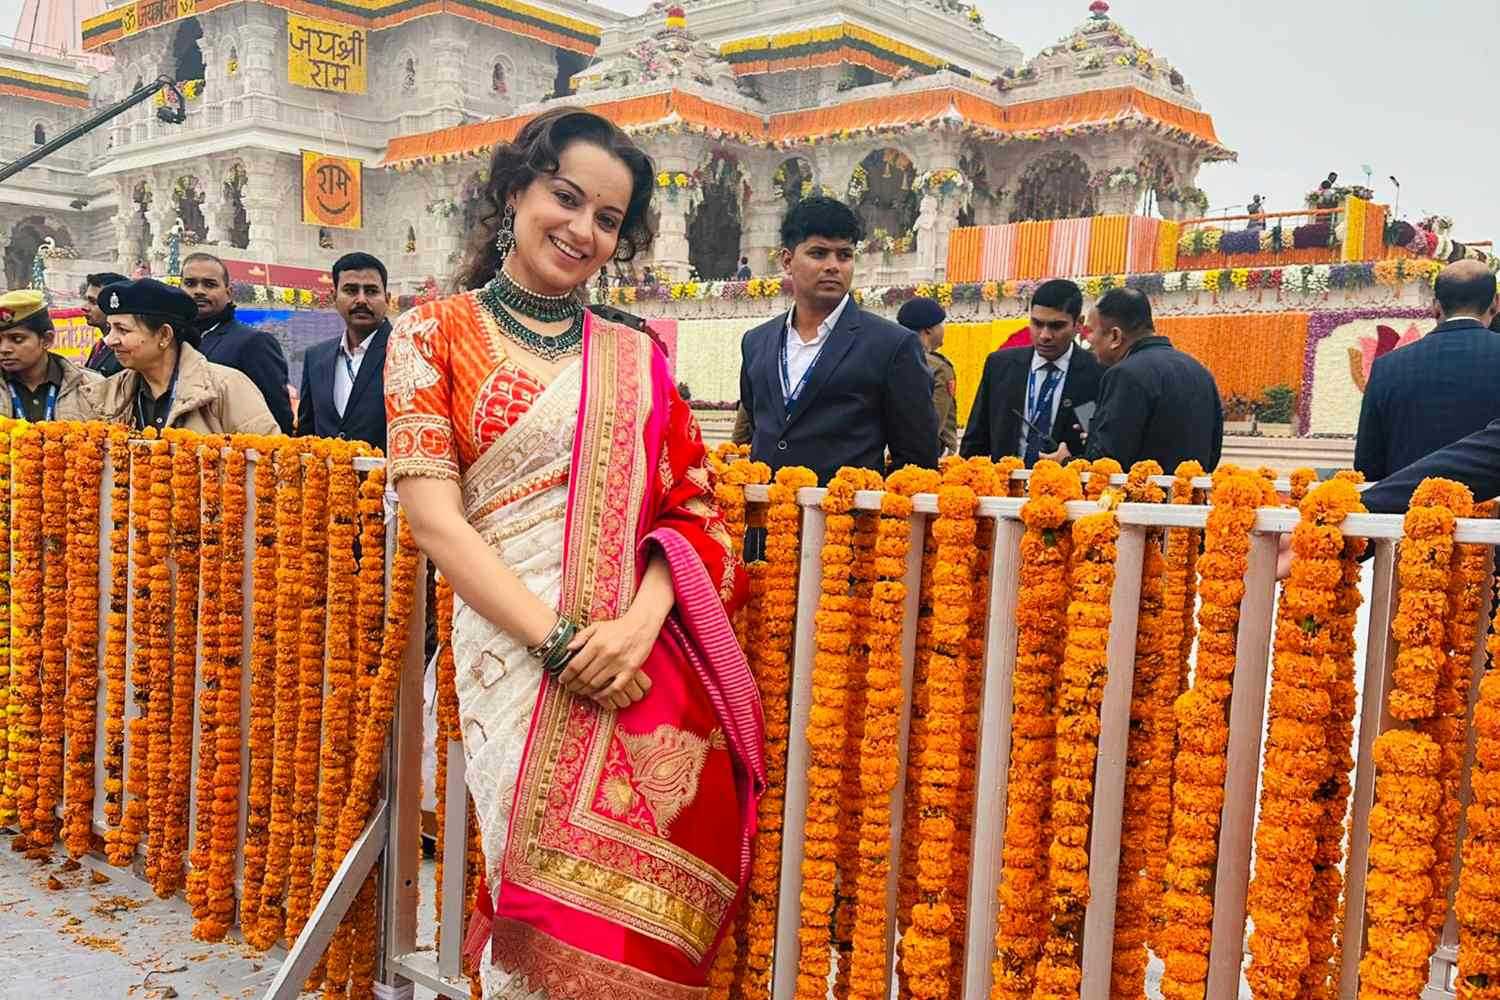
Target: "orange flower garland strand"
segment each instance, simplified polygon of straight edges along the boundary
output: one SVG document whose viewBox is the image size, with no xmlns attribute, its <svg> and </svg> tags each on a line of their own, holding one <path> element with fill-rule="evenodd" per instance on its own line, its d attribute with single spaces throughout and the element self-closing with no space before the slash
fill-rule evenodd
<svg viewBox="0 0 1500 1000">
<path fill-rule="evenodd" d="M 129 595 L 129 569 L 130 461 L 127 432 L 122 427 L 111 427 L 108 432 L 108 452 L 112 478 L 110 505 L 110 590 L 106 629 L 104 670 L 106 694 L 104 757 L 104 818 L 111 834 L 123 819 L 127 630 Z M 7 652 L 0 660 L 9 660 Z"/>
<path fill-rule="evenodd" d="M 42 545 L 43 493 L 43 438 L 40 428 L 19 422 L 10 430 L 13 461 L 13 487 L 11 534 L 12 576 L 11 613 L 11 690 L 8 705 L 7 787 L 12 789 L 21 836 L 13 840 L 13 849 L 26 850 L 34 828 L 38 795 L 38 743 L 41 737 L 42 707 L 43 550 Z"/>
<path fill-rule="evenodd" d="M 37 753 L 37 773 L 33 828 L 28 845 L 35 852 L 50 848 L 57 839 L 58 809 L 62 799 L 64 763 L 66 669 L 68 618 L 66 549 L 71 501 L 65 438 L 67 426 L 58 422 L 39 425 L 43 434 L 42 539 L 42 567 L 43 571 L 40 690 L 41 712 Z"/>
<path fill-rule="evenodd" d="M 280 504 L 273 444 L 263 439 L 246 443 L 258 453 L 253 474 L 253 487 L 256 504 L 253 529 L 251 682 L 248 751 L 249 784 L 247 796 L 242 889 L 239 922 L 246 942 L 261 948 L 258 928 L 269 846 L 275 743 L 274 739 L 277 669 L 278 609 L 278 570 L 277 517 Z"/>
<path fill-rule="evenodd" d="M 840 789 L 844 766 L 845 721 L 854 600 L 849 591 L 853 568 L 853 499 L 856 486 L 853 470 L 842 468 L 828 485 L 822 504 L 826 525 L 822 554 L 821 592 L 815 618 L 815 651 L 812 678 L 812 702 L 806 735 L 809 746 L 806 827 L 803 845 L 799 963 L 796 996 L 802 1000 L 824 1000 L 828 991 L 831 919 L 834 911 L 838 853 L 841 837 Z"/>
<path fill-rule="evenodd" d="M 1107 647 L 1119 528 L 1116 514 L 1111 509 L 1079 519 L 1073 526 L 1072 594 L 1068 609 L 1067 645 L 1057 687 L 1056 773 L 1052 785 L 1052 829 L 1048 877 L 1050 929 L 1036 973 L 1037 999 L 1078 997 L 1081 980 L 1082 923 L 1090 896 L 1088 878 L 1088 842 L 1102 698 L 1107 671 Z"/>
<path fill-rule="evenodd" d="M 1232 687 L 1240 607 L 1256 510 L 1264 496 L 1262 479 L 1223 468 L 1216 476 L 1200 565 L 1201 571 L 1197 670 L 1192 687 L 1174 705 L 1178 749 L 1174 760 L 1171 831 L 1163 906 L 1165 924 L 1154 943 L 1164 954 L 1162 992 L 1165 1000 L 1203 1000 L 1211 938 L 1214 865 L 1176 860 L 1212 856 L 1216 851 L 1224 792 L 1228 735 L 1227 714 Z"/>
<path fill-rule="evenodd" d="M 1004 840 L 991 1000 L 1029 1000 L 1034 995 L 1037 964 L 1047 932 L 1046 897 L 1048 830 L 1051 807 L 1056 735 L 1055 712 L 1057 681 L 1064 653 L 1069 590 L 1068 568 L 1073 550 L 1065 503 L 1083 498 L 1078 474 L 1046 459 L 1034 467 L 1029 483 L 1030 498 L 1019 515 L 1026 528 L 1021 544 L 1017 614 L 1017 653 L 1013 676 L 1012 746 L 1008 772 Z"/>
<path fill-rule="evenodd" d="M 193 909 L 195 924 L 207 916 L 207 881 L 211 852 L 214 786 L 217 774 L 219 696 L 223 669 L 219 639 L 220 601 L 223 523 L 222 440 L 215 437 L 203 438 L 199 455 L 201 491 L 201 614 L 197 624 L 202 637 L 200 668 L 198 766 L 196 771 L 193 845 L 189 857 L 186 896 Z"/>
<path fill-rule="evenodd" d="M 889 1000 L 886 976 L 888 967 L 886 910 L 890 863 L 891 816 L 890 797 L 899 777 L 899 731 L 903 699 L 901 639 L 907 594 L 904 581 L 911 536 L 912 496 L 938 489 L 939 477 L 930 471 L 910 467 L 892 474 L 883 497 L 874 550 L 875 580 L 869 606 L 869 657 L 863 684 L 866 691 L 866 708 L 858 765 L 862 794 L 859 847 L 848 991 L 848 1000 Z"/>
<path fill-rule="evenodd" d="M 747 948 L 744 978 L 736 987 L 741 996 L 768 993 L 771 956 L 776 933 L 782 824 L 789 729 L 790 645 L 796 609 L 800 514 L 796 499 L 798 489 L 817 485 L 816 475 L 799 466 L 780 469 L 771 488 L 767 517 L 766 561 L 759 640 L 752 648 L 753 665 L 760 688 L 766 727 L 767 784 L 758 807 L 759 820 L 746 908 Z"/>
<path fill-rule="evenodd" d="M 293 834 L 286 902 L 286 940 L 295 941 L 312 907 L 311 892 L 315 871 L 315 842 L 318 820 L 320 748 L 322 732 L 325 644 L 325 622 L 327 617 L 328 565 L 333 540 L 329 530 L 329 469 L 330 443 L 318 441 L 305 461 L 301 529 L 304 534 L 300 585 L 302 591 L 301 624 L 299 632 L 299 715 L 294 767 Z"/>
<path fill-rule="evenodd" d="M 904 938 L 901 969 L 914 997 L 920 1000 L 947 1000 L 950 991 L 951 949 L 949 934 L 955 918 L 948 894 L 952 879 L 952 848 L 961 739 L 959 730 L 964 710 L 964 657 L 974 585 L 977 496 L 975 484 L 993 481 L 993 471 L 965 463 L 951 463 L 938 493 L 939 516 L 933 527 L 938 547 L 933 590 L 934 623 L 928 663 L 926 737 L 919 764 L 919 793 L 917 896 L 912 909 L 911 926 Z"/>
<path fill-rule="evenodd" d="M 1459 553 L 1453 541 L 1457 518 L 1472 513 L 1473 500 L 1466 488 L 1448 480 L 1426 479 L 1413 494 L 1405 520 L 1398 567 L 1400 591 L 1391 635 L 1400 643 L 1386 706 L 1392 717 L 1415 727 L 1390 729 L 1375 740 L 1376 796 L 1370 819 L 1370 869 L 1366 890 L 1367 948 L 1360 966 L 1360 1000 L 1391 1000 L 1418 995 L 1424 985 L 1435 940 L 1431 909 L 1446 904 L 1445 885 L 1433 882 L 1440 854 L 1435 848 L 1442 825 L 1444 750 L 1423 726 L 1438 714 L 1443 676 L 1446 672 L 1450 582 Z"/>
<path fill-rule="evenodd" d="M 146 543 L 150 556 L 149 570 L 148 633 L 146 651 L 150 666 L 150 731 L 147 801 L 149 824 L 146 831 L 147 847 L 145 873 L 154 890 L 161 892 L 166 880 L 162 876 L 162 856 L 167 837 L 170 810 L 172 748 L 171 742 L 172 652 L 169 636 L 171 599 L 171 585 L 169 563 L 172 518 L 171 511 L 173 461 L 169 444 L 162 440 L 152 440 L 149 446 L 152 469 L 150 512 Z"/>
<path fill-rule="evenodd" d="M 434 912 L 436 921 L 435 944 L 441 944 L 444 865 L 444 849 L 446 838 L 446 808 L 449 741 L 462 739 L 456 691 L 456 667 L 452 647 L 454 594 L 446 579 L 440 575 L 437 579 L 435 618 L 437 646 L 436 685 L 435 776 L 434 783 L 435 801 L 435 883 Z"/>
<path fill-rule="evenodd" d="M 1446 921 L 1450 892 L 1455 885 L 1461 809 L 1460 793 L 1468 741 L 1470 699 L 1474 668 L 1473 661 L 1483 604 L 1490 595 L 1494 580 L 1490 546 L 1460 545 L 1455 547 L 1448 584 L 1447 646 L 1436 702 L 1437 716 L 1422 724 L 1423 731 L 1433 738 L 1441 752 L 1439 777 L 1443 791 L 1439 828 L 1433 843 L 1436 856 L 1432 873 L 1434 892 L 1429 908 L 1429 927 L 1437 935 Z M 1453 502 L 1457 516 L 1491 517 L 1492 505 L 1464 505 L 1462 495 Z"/>
<path fill-rule="evenodd" d="M 112 865 L 124 867 L 130 864 L 149 816 L 149 764 L 151 735 L 149 711 L 151 655 L 149 609 L 151 555 L 148 541 L 153 471 L 148 444 L 137 444 L 130 448 L 129 481 L 129 508 L 132 561 L 129 584 L 133 611 L 130 624 L 135 654 L 131 665 L 131 691 L 136 714 L 128 723 L 129 739 L 121 770 L 131 799 L 125 804 L 122 823 L 107 836 L 107 858 Z"/>
<path fill-rule="evenodd" d="M 66 555 L 68 599 L 68 737 L 64 795 L 65 809 L 64 841 L 71 858 L 78 858 L 92 849 L 96 731 L 99 679 L 99 611 L 100 518 L 104 433 L 101 425 L 73 426 L 64 445 L 74 487 L 69 492 L 70 535 Z"/>
<path fill-rule="evenodd" d="M 248 510 L 246 454 L 236 441 L 223 460 L 223 475 L 218 497 L 221 519 L 218 562 L 205 562 L 205 574 L 217 577 L 218 619 L 216 633 L 204 630 L 204 645 L 216 644 L 219 674 L 216 706 L 216 733 L 207 872 L 205 891 L 206 914 L 196 923 L 192 934 L 197 940 L 222 941 L 235 917 L 235 868 L 239 815 L 239 790 L 242 776 L 241 733 L 241 705 L 243 669 L 245 525 Z M 200 800 L 199 810 L 211 807 Z"/>
<path fill-rule="evenodd" d="M 1335 619 L 1344 612 L 1344 537 L 1339 528 L 1348 515 L 1363 510 L 1355 486 L 1337 478 L 1312 490 L 1301 504 L 1301 520 L 1292 535 L 1293 560 L 1290 577 L 1283 590 L 1277 622 L 1254 871 L 1248 894 L 1248 912 L 1253 922 L 1247 978 L 1256 997 L 1295 999 L 1301 995 L 1309 964 L 1310 909 L 1320 830 L 1327 821 L 1324 788 L 1332 778 L 1327 731 L 1332 723 L 1331 691 L 1337 679 L 1333 650 Z M 1178 864 L 1213 865 L 1217 851 L 1194 854 L 1173 854 Z"/>
<path fill-rule="evenodd" d="M 1170 782 L 1170 761 L 1159 761 L 1155 756 L 1160 744 L 1157 735 L 1161 675 L 1169 670 L 1164 633 L 1164 563 L 1161 532 L 1155 529 L 1147 534 L 1141 583 L 1125 783 L 1111 985 L 1112 997 L 1143 996 L 1148 931 L 1161 891 L 1147 870 L 1155 802 L 1159 783 Z M 1128 502 L 1158 504 L 1165 499 L 1164 491 L 1150 480 L 1163 472 L 1155 461 L 1134 464 L 1124 489 Z M 1169 667 L 1175 678 L 1176 668 L 1174 661 Z"/>
<path fill-rule="evenodd" d="M 1480 683 L 1474 715 L 1475 745 L 1473 768 L 1471 772 L 1471 799 L 1466 813 L 1467 833 L 1462 853 L 1463 863 L 1455 904 L 1459 927 L 1457 1000 L 1497 1000 L 1500 996 L 1500 670 L 1491 667 Z M 1500 609 L 1487 643 L 1492 662 L 1500 662 Z"/>
<path fill-rule="evenodd" d="M 9 757 L 8 736 L 11 714 L 11 554 L 10 534 L 12 469 L 11 458 L 11 428 L 15 422 L 0 417 L 0 826 L 12 826 L 16 823 L 15 786 L 16 772 L 10 768 L 14 761 Z"/>
<path fill-rule="evenodd" d="M 293 796 L 299 730 L 300 684 L 299 631 L 301 627 L 303 538 L 301 533 L 303 460 L 294 445 L 284 443 L 276 452 L 277 488 L 276 534 L 278 551 L 277 582 L 274 751 L 272 768 L 269 836 L 258 920 L 253 933 L 247 930 L 246 940 L 261 950 L 268 948 L 281 938 L 285 925 L 285 895 L 295 822 Z"/>
</svg>

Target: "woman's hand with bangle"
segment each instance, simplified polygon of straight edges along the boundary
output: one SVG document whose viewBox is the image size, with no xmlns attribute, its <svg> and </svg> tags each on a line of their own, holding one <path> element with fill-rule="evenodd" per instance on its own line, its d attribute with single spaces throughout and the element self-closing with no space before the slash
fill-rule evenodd
<svg viewBox="0 0 1500 1000">
<path fill-rule="evenodd" d="M 572 659 L 559 677 L 559 682 L 574 695 L 593 698 L 601 707 L 622 709 L 641 700 L 651 688 L 651 681 L 641 669 L 660 633 L 660 622 L 653 624 L 647 616 L 628 614 L 614 621 L 592 623 L 575 636 L 570 648 L 575 651 Z"/>
</svg>

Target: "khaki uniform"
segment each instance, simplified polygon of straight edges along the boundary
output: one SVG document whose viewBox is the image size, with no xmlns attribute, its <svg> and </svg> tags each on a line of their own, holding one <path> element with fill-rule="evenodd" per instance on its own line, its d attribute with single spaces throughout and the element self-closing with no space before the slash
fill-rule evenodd
<svg viewBox="0 0 1500 1000">
<path fill-rule="evenodd" d="M 248 376 L 237 370 L 209 362 L 198 350 L 185 343 L 179 346 L 180 355 L 175 390 L 166 426 L 189 430 L 202 434 L 238 434 L 279 435 L 282 431 L 266 405 L 264 396 Z M 84 394 L 93 411 L 93 418 L 134 427 L 136 399 L 141 376 L 133 370 L 127 369 L 108 378 L 85 386 Z"/>
<path fill-rule="evenodd" d="M 956 371 L 952 363 L 939 352 L 929 351 L 927 355 L 928 365 L 933 375 L 933 404 L 937 416 L 941 454 L 945 455 L 957 453 L 958 447 L 956 400 Z"/>
<path fill-rule="evenodd" d="M 62 380 L 58 390 L 54 415 L 55 420 L 84 422 L 99 419 L 97 414 L 83 392 L 85 386 L 102 382 L 104 376 L 75 364 L 63 356 L 52 352 L 51 357 L 60 364 L 62 371 Z M 24 418 L 25 414 L 15 415 L 11 392 L 0 390 L 0 415 L 10 418 Z"/>
</svg>

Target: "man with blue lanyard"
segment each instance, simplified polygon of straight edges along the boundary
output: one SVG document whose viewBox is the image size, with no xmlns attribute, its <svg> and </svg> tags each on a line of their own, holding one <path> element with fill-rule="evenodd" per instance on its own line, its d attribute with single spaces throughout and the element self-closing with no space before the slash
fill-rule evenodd
<svg viewBox="0 0 1500 1000">
<path fill-rule="evenodd" d="M 939 456 L 939 428 L 933 404 L 933 377 L 917 334 L 860 308 L 850 294 L 857 246 L 863 237 L 863 224 L 854 211 L 834 198 L 816 197 L 803 200 L 790 211 L 782 223 L 782 265 L 794 295 L 794 308 L 747 332 L 742 343 L 740 403 L 748 416 L 752 460 L 765 462 L 774 470 L 794 465 L 810 468 L 824 484 L 843 466 L 867 468 L 884 473 L 910 464 L 935 469 Z"/>
<path fill-rule="evenodd" d="M 79 366 L 50 350 L 54 340 L 54 330 L 42 292 L 33 290 L 19 290 L 0 296 L 0 371 L 4 374 L 7 391 L 4 396 L 4 416 L 35 422 L 54 420 L 89 420 L 95 417 L 77 390 L 86 383 L 101 380 L 102 376 Z"/>
</svg>

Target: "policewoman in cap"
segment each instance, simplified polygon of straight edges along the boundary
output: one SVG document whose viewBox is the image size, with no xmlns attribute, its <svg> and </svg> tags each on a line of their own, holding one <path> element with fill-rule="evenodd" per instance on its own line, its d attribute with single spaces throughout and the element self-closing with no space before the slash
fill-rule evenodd
<svg viewBox="0 0 1500 1000">
<path fill-rule="evenodd" d="M 102 381 L 102 377 L 75 364 L 53 351 L 54 329 L 42 292 L 33 290 L 16 290 L 0 296 L 0 369 L 6 382 L 0 409 L 4 416 L 36 422 L 51 420 L 85 421 L 97 418 L 80 390 L 88 383 Z"/>
<path fill-rule="evenodd" d="M 933 402 L 938 421 L 940 450 L 942 455 L 956 454 L 958 447 L 956 412 L 956 371 L 952 363 L 939 352 L 944 340 L 946 313 L 940 304 L 931 298 L 917 297 L 905 302 L 898 312 L 897 322 L 902 326 L 917 333 L 926 351 L 926 359 L 933 376 Z"/>
<path fill-rule="evenodd" d="M 98 303 L 110 326 L 105 340 L 123 366 L 123 371 L 86 388 L 99 419 L 129 425 L 133 430 L 179 428 L 206 434 L 238 434 L 278 435 L 281 431 L 255 384 L 242 372 L 209 362 L 197 349 L 196 304 L 185 292 L 153 279 L 146 278 L 107 286 L 99 294 Z"/>
</svg>

